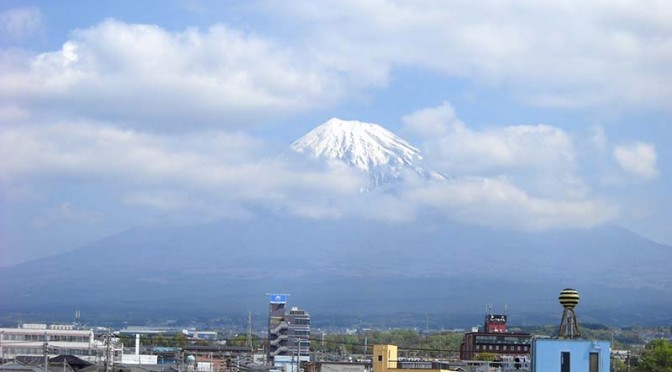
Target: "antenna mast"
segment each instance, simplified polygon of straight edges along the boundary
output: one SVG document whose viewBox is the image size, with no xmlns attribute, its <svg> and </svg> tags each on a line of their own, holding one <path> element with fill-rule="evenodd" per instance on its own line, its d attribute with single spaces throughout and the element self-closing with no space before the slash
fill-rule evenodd
<svg viewBox="0 0 672 372">
<path fill-rule="evenodd" d="M 248 312 L 248 325 L 247 330 L 246 347 L 248 347 L 251 352 L 253 347 L 252 344 L 252 317 L 251 312 Z"/>
<path fill-rule="evenodd" d="M 82 329 L 81 316 L 80 310 L 76 310 L 75 313 L 75 325 L 76 329 Z"/>
</svg>

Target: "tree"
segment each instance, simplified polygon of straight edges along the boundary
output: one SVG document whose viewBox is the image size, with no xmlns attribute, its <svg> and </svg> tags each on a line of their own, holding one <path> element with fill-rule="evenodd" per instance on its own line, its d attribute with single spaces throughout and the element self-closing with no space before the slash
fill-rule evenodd
<svg viewBox="0 0 672 372">
<path fill-rule="evenodd" d="M 672 345 L 668 340 L 662 339 L 656 339 L 647 344 L 640 360 L 640 362 L 636 369 L 639 372 L 672 372 Z"/>
<path fill-rule="evenodd" d="M 234 336 L 234 337 L 227 340 L 227 344 L 231 345 L 232 346 L 245 346 L 247 341 L 247 338 L 245 334 L 238 334 Z"/>
<path fill-rule="evenodd" d="M 188 344 L 188 340 L 186 336 L 184 334 L 180 333 L 176 333 L 173 337 L 171 341 L 172 346 L 177 347 L 183 347 L 187 345 Z"/>
<path fill-rule="evenodd" d="M 152 344 L 158 346 L 165 346 L 167 345 L 167 341 L 165 337 L 161 334 L 159 333 L 152 337 Z"/>
<path fill-rule="evenodd" d="M 493 361 L 496 359 L 496 355 L 493 353 L 485 352 L 481 352 L 483 353 L 477 353 L 475 356 L 475 360 L 484 361 Z"/>
<path fill-rule="evenodd" d="M 117 336 L 118 340 L 126 347 L 131 347 L 133 344 L 134 346 L 134 337 L 133 337 L 129 335 L 121 335 Z"/>
<path fill-rule="evenodd" d="M 629 371 L 629 369 L 626 364 L 622 361 L 618 359 L 612 359 L 612 366 L 611 370 L 618 372 L 625 372 Z"/>
</svg>

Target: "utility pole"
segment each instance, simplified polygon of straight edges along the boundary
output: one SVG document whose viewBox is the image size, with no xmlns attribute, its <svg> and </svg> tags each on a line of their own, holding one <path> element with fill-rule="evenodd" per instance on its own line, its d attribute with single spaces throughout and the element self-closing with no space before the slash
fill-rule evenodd
<svg viewBox="0 0 672 372">
<path fill-rule="evenodd" d="M 612 367 L 612 371 L 615 371 L 615 358 L 613 357 L 614 353 L 613 354 L 614 346 L 614 331 L 612 331 L 611 334 L 610 354 L 611 365 Z"/>
<path fill-rule="evenodd" d="M 628 350 L 627 353 L 627 372 L 630 372 L 630 366 L 631 362 L 630 364 L 631 356 L 631 350 Z"/>
<path fill-rule="evenodd" d="M 111 352 L 111 338 L 110 331 L 108 328 L 105 338 L 106 351 L 105 372 L 109 372 L 110 371 L 111 363 L 111 356 L 110 358 Z"/>
<path fill-rule="evenodd" d="M 294 354 L 298 355 L 297 356 L 296 369 L 292 371 L 294 372 L 298 372 L 299 371 L 300 361 L 300 338 L 295 338 L 295 343 Z"/>
<path fill-rule="evenodd" d="M 44 363 L 44 372 L 48 372 L 48 344 L 47 333 L 45 330 L 44 337 L 43 349 Z"/>
<path fill-rule="evenodd" d="M 252 317 L 251 312 L 248 312 L 248 326 L 247 330 L 246 347 L 248 347 L 249 348 L 251 353 L 253 352 L 252 337 Z"/>
</svg>

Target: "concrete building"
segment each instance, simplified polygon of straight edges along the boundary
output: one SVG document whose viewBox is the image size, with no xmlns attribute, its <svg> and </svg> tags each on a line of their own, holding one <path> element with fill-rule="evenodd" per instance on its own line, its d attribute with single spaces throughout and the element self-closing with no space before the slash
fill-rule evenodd
<svg viewBox="0 0 672 372">
<path fill-rule="evenodd" d="M 288 346 L 287 355 L 296 355 L 300 361 L 309 361 L 310 345 L 310 330 L 311 318 L 309 313 L 297 307 L 292 307 L 289 312 L 285 316 L 285 320 L 287 324 Z"/>
<path fill-rule="evenodd" d="M 181 354 L 187 357 L 192 356 L 194 359 L 199 370 L 203 370 L 205 368 L 209 368 L 213 371 L 230 370 L 233 368 L 243 368 L 246 363 L 254 362 L 250 360 L 250 348 L 241 346 L 219 345 L 199 346 L 201 345 L 187 345 L 180 349 Z"/>
<path fill-rule="evenodd" d="M 529 361 L 531 338 L 530 333 L 516 332 L 510 332 L 506 330 L 507 315 L 491 314 L 486 314 L 483 331 L 478 331 L 465 333 L 460 348 L 460 360 L 474 360 L 479 354 L 484 353 L 493 354 L 499 359 L 510 359 L 524 364 Z"/>
<path fill-rule="evenodd" d="M 0 359 L 13 359 L 19 356 L 43 356 L 46 350 L 47 356 L 52 357 L 58 355 L 72 355 L 90 362 L 104 362 L 109 354 L 112 363 L 121 361 L 123 350 L 121 345 L 115 342 L 113 338 L 109 338 L 109 343 L 102 339 L 96 339 L 93 330 L 77 330 L 73 326 L 65 325 L 25 324 L 18 328 L 0 328 Z"/>
<path fill-rule="evenodd" d="M 275 356 L 282 355 L 287 351 L 288 337 L 287 332 L 288 324 L 284 321 L 287 299 L 287 294 L 269 294 L 268 348 L 267 352 L 268 360 L 272 363 L 274 360 Z"/>
<path fill-rule="evenodd" d="M 317 362 L 312 362 L 306 365 L 305 366 L 305 371 L 308 372 L 371 372 L 371 364 L 364 362 L 340 362 L 322 361 Z"/>
<path fill-rule="evenodd" d="M 396 345 L 374 345 L 373 350 L 373 359 L 372 364 L 373 368 L 373 372 L 405 372 L 411 370 L 414 372 L 430 372 L 453 371 L 457 371 L 453 369 L 446 369 L 432 368 L 432 364 L 418 368 L 409 368 L 409 366 L 404 366 L 407 368 L 400 368 L 398 360 L 398 349 Z M 429 368 L 421 368 L 423 367 L 431 367 Z"/>
<path fill-rule="evenodd" d="M 153 365 L 158 364 L 158 355 L 140 354 L 140 334 L 136 334 L 135 348 L 133 354 L 128 354 L 122 355 L 121 364 L 143 365 Z"/>
<path fill-rule="evenodd" d="M 268 341 L 268 358 L 272 365 L 283 368 L 287 371 L 292 371 L 297 370 L 300 363 L 310 361 L 310 328 L 311 318 L 309 313 L 297 307 L 292 307 L 287 313 L 286 309 L 287 295 L 281 294 L 272 294 L 269 298 L 269 318 Z"/>
<path fill-rule="evenodd" d="M 188 329 L 181 332 L 191 339 L 200 340 L 205 340 L 214 341 L 219 340 L 219 333 L 216 331 L 210 331 L 200 330 Z"/>
</svg>

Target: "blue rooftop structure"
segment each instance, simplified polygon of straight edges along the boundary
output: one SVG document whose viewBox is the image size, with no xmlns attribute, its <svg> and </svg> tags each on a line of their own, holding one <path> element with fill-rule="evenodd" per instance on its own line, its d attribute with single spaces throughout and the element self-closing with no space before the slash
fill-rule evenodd
<svg viewBox="0 0 672 372">
<path fill-rule="evenodd" d="M 532 372 L 609 372 L 610 368 L 611 345 L 609 341 L 598 341 L 581 339 L 578 323 L 574 309 L 580 298 L 577 290 L 570 288 L 566 288 L 560 293 L 559 300 L 564 309 L 561 323 L 557 339 L 533 339 L 532 344 Z"/>
<path fill-rule="evenodd" d="M 610 372 L 610 341 L 596 341 L 572 339 L 535 339 L 532 343 L 532 371 L 543 372 L 557 371 L 560 372 Z"/>
</svg>

